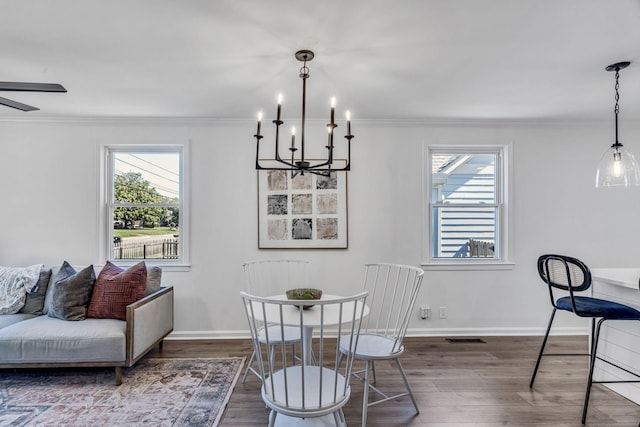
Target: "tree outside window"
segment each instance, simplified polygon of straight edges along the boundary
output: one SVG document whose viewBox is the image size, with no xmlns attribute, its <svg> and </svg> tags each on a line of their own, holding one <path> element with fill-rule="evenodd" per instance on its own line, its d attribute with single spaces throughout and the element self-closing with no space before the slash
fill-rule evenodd
<svg viewBox="0 0 640 427">
<path fill-rule="evenodd" d="M 143 259 L 166 260 L 180 260 L 183 255 L 184 236 L 181 235 L 180 213 L 183 208 L 182 185 L 182 149 L 174 147 L 155 147 L 144 146 L 123 148 L 115 147 L 108 148 L 108 153 L 110 176 L 108 214 L 111 219 L 109 231 L 109 260 L 136 260 Z"/>
</svg>

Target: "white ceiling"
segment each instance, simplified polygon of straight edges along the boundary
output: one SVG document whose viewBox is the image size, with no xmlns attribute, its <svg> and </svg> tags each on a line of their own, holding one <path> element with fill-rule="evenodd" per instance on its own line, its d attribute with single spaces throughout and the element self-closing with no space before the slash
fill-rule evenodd
<svg viewBox="0 0 640 427">
<path fill-rule="evenodd" d="M 268 120 L 275 114 L 275 95 L 284 92 L 283 116 L 299 116 L 301 83 L 294 52 L 303 48 L 314 50 L 317 57 L 309 64 L 308 115 L 316 118 L 327 116 L 329 96 L 337 96 L 339 115 L 348 107 L 355 118 L 424 120 L 457 119 L 609 119 L 614 110 L 614 75 L 603 70 L 611 63 L 627 60 L 633 64 L 621 73 L 620 119 L 640 119 L 640 0 L 287 0 L 0 0 L 0 81 L 57 82 L 69 89 L 67 94 L 0 92 L 0 96 L 42 108 L 28 113 L 0 106 L 0 117 L 181 117 L 248 119 L 264 108 Z"/>
</svg>

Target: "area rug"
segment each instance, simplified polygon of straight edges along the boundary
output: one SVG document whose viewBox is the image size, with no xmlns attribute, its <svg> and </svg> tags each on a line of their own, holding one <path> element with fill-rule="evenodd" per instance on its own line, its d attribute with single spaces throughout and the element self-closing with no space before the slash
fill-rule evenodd
<svg viewBox="0 0 640 427">
<path fill-rule="evenodd" d="M 123 369 L 123 383 L 116 387 L 113 369 L 48 370 L 0 370 L 0 426 L 131 426 L 138 425 L 161 426 L 217 426 L 244 364 L 244 358 L 150 359 L 142 359 L 133 367 Z"/>
</svg>

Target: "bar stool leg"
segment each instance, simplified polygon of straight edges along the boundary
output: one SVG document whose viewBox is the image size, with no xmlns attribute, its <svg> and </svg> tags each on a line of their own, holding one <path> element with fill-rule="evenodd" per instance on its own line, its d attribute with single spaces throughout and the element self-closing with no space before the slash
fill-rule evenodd
<svg viewBox="0 0 640 427">
<path fill-rule="evenodd" d="M 532 388 L 536 377 L 537 373 L 544 351 L 548 338 L 550 331 L 557 309 L 555 307 L 552 312 L 545 336 L 543 340 L 539 354 L 536 363 L 529 387 Z"/>
<path fill-rule="evenodd" d="M 598 321 L 595 330 L 592 340 L 592 352 L 590 358 L 590 364 L 587 387 L 585 395 L 585 399 L 583 409 L 582 420 L 582 424 L 585 424 L 588 406 L 593 379 L 594 368 L 596 359 L 597 349 L 600 331 L 601 326 L 605 319 L 603 318 Z"/>
</svg>

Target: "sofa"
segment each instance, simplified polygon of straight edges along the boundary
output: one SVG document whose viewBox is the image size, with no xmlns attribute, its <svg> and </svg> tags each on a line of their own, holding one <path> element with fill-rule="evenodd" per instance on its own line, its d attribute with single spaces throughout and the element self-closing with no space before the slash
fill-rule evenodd
<svg viewBox="0 0 640 427">
<path fill-rule="evenodd" d="M 18 296 L 12 303 L 14 312 L 19 305 L 19 311 L 0 315 L 0 369 L 18 368 L 83 367 L 113 367 L 115 371 L 115 384 L 122 384 L 122 367 L 130 367 L 156 346 L 162 347 L 163 339 L 173 331 L 173 286 L 161 286 L 161 268 L 139 263 L 126 269 L 107 263 L 96 276 L 93 266 L 77 269 L 66 261 L 59 267 L 31 266 L 25 276 L 38 274 L 34 284 L 33 279 L 23 280 L 16 285 L 15 278 L 8 281 L 18 288 L 24 285 L 26 290 L 23 296 Z M 2 285 L 2 271 L 8 271 L 14 275 L 27 270 L 0 266 L 0 288 Z"/>
</svg>

